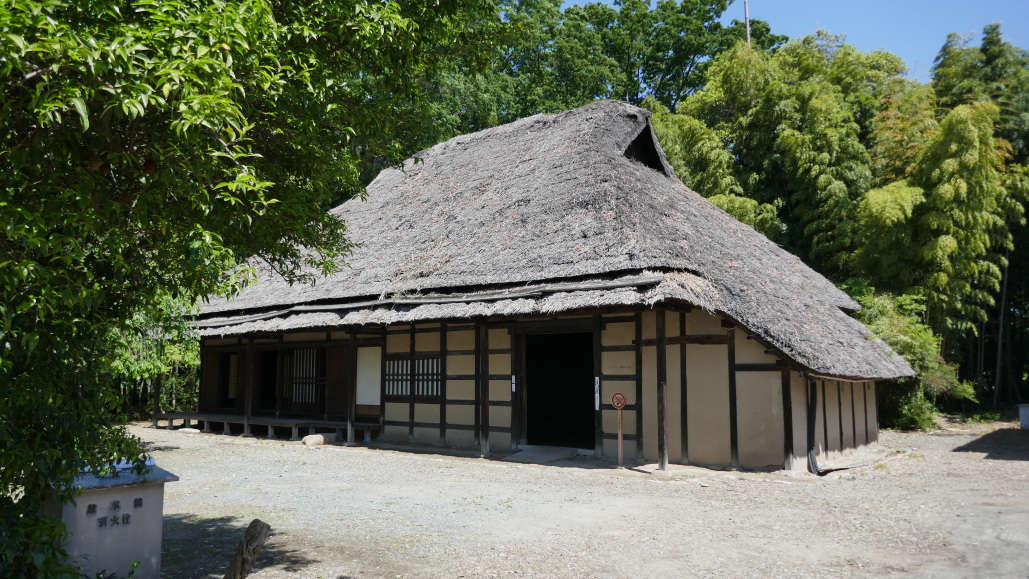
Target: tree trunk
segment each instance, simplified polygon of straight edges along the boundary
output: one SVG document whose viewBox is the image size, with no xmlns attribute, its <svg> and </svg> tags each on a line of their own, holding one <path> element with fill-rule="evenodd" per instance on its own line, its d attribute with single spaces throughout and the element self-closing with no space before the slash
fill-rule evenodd
<svg viewBox="0 0 1029 579">
<path fill-rule="evenodd" d="M 268 539 L 270 534 L 271 528 L 268 524 L 255 518 L 249 525 L 243 537 L 238 544 L 236 553 L 223 579 L 244 579 L 248 576 L 259 553 Z"/>
<path fill-rule="evenodd" d="M 1003 278 L 1000 306 L 998 317 L 997 346 L 994 382 L 994 392 L 993 407 L 997 409 L 1000 399 L 1000 393 L 1002 385 L 1002 378 L 1001 374 L 1002 366 L 1003 339 L 1004 333 L 1005 316 L 1007 305 L 1007 285 L 1009 274 L 1008 266 L 1005 267 Z M 1006 259 L 1010 259 L 1010 250 L 1006 254 Z"/>
</svg>

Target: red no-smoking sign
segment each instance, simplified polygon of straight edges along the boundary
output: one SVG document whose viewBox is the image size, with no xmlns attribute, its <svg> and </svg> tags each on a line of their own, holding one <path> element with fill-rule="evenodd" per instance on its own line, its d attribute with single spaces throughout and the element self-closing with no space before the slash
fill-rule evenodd
<svg viewBox="0 0 1029 579">
<path fill-rule="evenodd" d="M 619 410 L 624 408 L 626 404 L 626 398 L 624 394 L 620 392 L 617 392 L 612 395 L 611 401 L 614 408 Z"/>
</svg>

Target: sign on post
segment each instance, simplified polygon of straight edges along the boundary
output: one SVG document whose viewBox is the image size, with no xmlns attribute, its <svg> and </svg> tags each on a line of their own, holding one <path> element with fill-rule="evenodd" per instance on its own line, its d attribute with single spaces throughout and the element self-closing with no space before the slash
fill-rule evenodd
<svg viewBox="0 0 1029 579">
<path fill-rule="evenodd" d="M 626 398 L 624 394 L 620 392 L 615 392 L 612 396 L 611 402 L 613 407 L 618 410 L 618 465 L 621 469 L 623 465 L 624 450 L 623 437 L 623 410 L 626 404 Z"/>
</svg>

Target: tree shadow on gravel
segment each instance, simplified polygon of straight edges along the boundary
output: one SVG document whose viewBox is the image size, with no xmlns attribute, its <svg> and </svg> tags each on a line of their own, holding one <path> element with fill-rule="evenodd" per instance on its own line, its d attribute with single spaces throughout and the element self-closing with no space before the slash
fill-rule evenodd
<svg viewBox="0 0 1029 579">
<path fill-rule="evenodd" d="M 157 452 L 168 452 L 178 450 L 182 447 L 170 445 L 164 444 L 157 444 L 153 442 L 148 441 L 144 441 L 142 445 L 143 450 L 148 453 Z"/>
<path fill-rule="evenodd" d="M 162 576 L 167 578 L 204 579 L 223 576 L 250 521 L 229 517 L 207 518 L 195 515 L 165 515 L 164 520 L 162 559 Z M 317 561 L 301 552 L 282 547 L 273 528 L 269 539 L 258 556 L 254 567 L 255 571 L 276 567 L 290 573 L 298 573 Z"/>
<path fill-rule="evenodd" d="M 1010 428 L 1003 428 L 983 435 L 965 444 L 954 449 L 954 452 L 965 452 L 984 453 L 986 459 L 999 460 L 1029 461 L 1029 430 L 1022 430 Z"/>
</svg>

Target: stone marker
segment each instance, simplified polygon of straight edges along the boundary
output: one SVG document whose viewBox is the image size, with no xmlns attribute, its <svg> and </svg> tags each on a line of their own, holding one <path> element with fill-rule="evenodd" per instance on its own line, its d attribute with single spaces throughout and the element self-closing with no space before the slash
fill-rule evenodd
<svg viewBox="0 0 1029 579">
<path fill-rule="evenodd" d="M 163 505 L 164 483 L 180 480 L 176 475 L 152 465 L 149 474 L 137 476 L 126 469 L 117 470 L 115 475 L 102 477 L 86 474 L 79 475 L 74 482 L 77 489 L 74 500 L 63 503 L 56 497 L 50 497 L 45 508 L 49 514 L 62 520 L 67 528 L 68 536 L 65 547 L 73 564 L 78 565 L 86 576 L 92 577 L 102 570 L 122 576 L 129 576 L 134 562 L 140 563 L 132 577 L 136 579 L 159 579 L 163 533 Z"/>
</svg>

